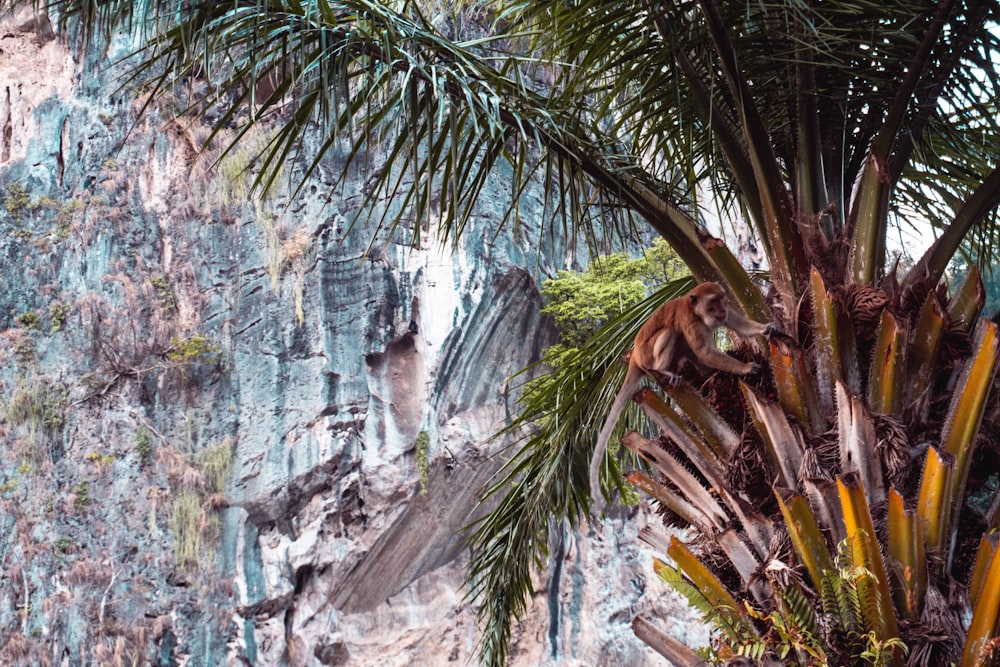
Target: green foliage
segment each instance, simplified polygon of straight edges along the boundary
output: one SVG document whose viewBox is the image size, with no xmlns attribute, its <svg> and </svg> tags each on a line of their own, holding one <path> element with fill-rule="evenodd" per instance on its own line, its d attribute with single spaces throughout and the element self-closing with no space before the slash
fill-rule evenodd
<svg viewBox="0 0 1000 667">
<path fill-rule="evenodd" d="M 619 362 L 641 324 L 665 301 L 691 289 L 691 279 L 676 280 L 613 319 L 580 350 L 566 352 L 555 369 L 525 386 L 521 396 L 522 412 L 498 437 L 521 438 L 513 443 L 514 453 L 497 476 L 497 480 L 484 494 L 479 504 L 493 508 L 475 523 L 468 539 L 472 551 L 467 583 L 470 598 L 491 601 L 479 607 L 480 620 L 485 624 L 481 654 L 489 664 L 505 664 L 513 619 L 521 617 L 534 590 L 532 573 L 545 562 L 553 517 L 562 517 L 572 523 L 585 514 L 591 502 L 587 475 L 593 437 L 622 380 L 624 366 Z"/>
<path fill-rule="evenodd" d="M 731 623 L 726 620 L 733 613 L 739 613 L 740 610 L 730 610 L 726 613 L 719 609 L 715 608 L 702 592 L 687 579 L 683 575 L 678 569 L 662 562 L 657 569 L 659 577 L 687 600 L 690 606 L 700 613 L 705 621 L 711 623 L 717 627 L 723 636 L 723 641 L 732 644 L 743 643 L 748 639 L 741 630 L 746 624 Z M 705 648 L 714 660 L 718 658 L 709 646 Z"/>
<path fill-rule="evenodd" d="M 181 475 L 176 484 L 175 495 L 171 510 L 170 524 L 173 535 L 175 560 L 180 567 L 190 570 L 200 570 L 203 563 L 212 561 L 214 555 L 213 544 L 218 538 L 220 523 L 216 509 L 223 501 L 221 497 L 224 492 L 231 473 L 233 460 L 231 439 L 227 436 L 221 443 L 206 448 L 196 455 L 193 462 L 197 475 Z"/>
<path fill-rule="evenodd" d="M 151 283 L 156 293 L 161 308 L 168 312 L 175 311 L 177 306 L 176 298 L 172 286 L 166 276 L 162 275 L 158 275 L 151 278 Z"/>
<path fill-rule="evenodd" d="M 77 199 L 70 199 L 63 202 L 57 206 L 55 221 L 54 240 L 58 242 L 65 240 L 69 235 L 72 228 L 73 221 L 77 214 L 85 208 L 85 204 L 81 201 Z"/>
<path fill-rule="evenodd" d="M 827 619 L 827 631 L 830 643 L 844 660 L 859 659 L 864 654 L 881 649 L 872 645 L 873 634 L 869 631 L 874 625 L 878 607 L 877 602 L 872 599 L 873 586 L 869 584 L 874 575 L 866 568 L 855 564 L 852 551 L 852 540 L 848 537 L 838 545 L 835 566 L 836 570 L 824 572 L 820 585 L 820 604 L 824 618 Z"/>
<path fill-rule="evenodd" d="M 698 649 L 709 664 L 722 664 L 729 656 L 738 655 L 758 661 L 770 654 L 786 664 L 798 664 L 816 667 L 837 667 L 841 665 L 868 665 L 882 667 L 892 663 L 894 651 L 904 655 L 908 649 L 899 637 L 880 641 L 873 629 L 872 604 L 865 599 L 871 587 L 863 584 L 873 575 L 867 569 L 854 564 L 850 539 L 845 539 L 838 546 L 835 568 L 824 572 L 819 592 L 813 593 L 804 588 L 793 575 L 787 582 L 777 578 L 769 581 L 774 597 L 774 608 L 766 614 L 748 601 L 738 610 L 714 608 L 702 592 L 675 568 L 661 563 L 657 570 L 661 578 L 684 597 L 718 632 L 715 645 Z M 732 622 L 733 613 L 744 616 L 749 622 Z M 749 633 L 746 628 L 757 628 L 759 632 Z"/>
<path fill-rule="evenodd" d="M 86 454 L 86 461 L 99 468 L 104 468 L 111 465 L 116 459 L 115 455 L 106 454 L 102 454 L 93 451 Z"/>
<path fill-rule="evenodd" d="M 206 335 L 198 334 L 186 338 L 172 337 L 167 355 L 168 360 L 177 364 L 191 364 L 195 363 L 214 364 L 219 362 L 221 358 L 221 345 Z"/>
<path fill-rule="evenodd" d="M 415 444 L 415 453 L 420 477 L 421 493 L 426 495 L 428 482 L 428 471 L 430 451 L 430 437 L 426 430 L 421 430 L 416 439 Z"/>
<path fill-rule="evenodd" d="M 25 214 L 34 210 L 39 204 L 31 198 L 24 185 L 14 181 L 6 190 L 3 197 L 3 203 L 7 213 L 17 220 L 21 219 Z"/>
<path fill-rule="evenodd" d="M 642 299 L 646 292 L 646 286 L 635 276 L 621 276 L 628 267 L 628 259 L 623 255 L 613 255 L 596 262 L 585 272 L 560 271 L 557 276 L 542 283 L 541 291 L 547 302 L 542 312 L 553 317 L 562 338 L 567 344 L 577 347 L 616 312 L 620 313 L 626 307 Z"/>
<path fill-rule="evenodd" d="M 881 667 L 893 664 L 895 654 L 898 653 L 904 655 L 908 652 L 908 648 L 904 642 L 899 638 L 891 638 L 881 642 L 873 630 L 865 635 L 866 645 L 866 649 L 859 654 L 860 660 L 875 667 Z"/>
<path fill-rule="evenodd" d="M 83 480 L 76 484 L 72 489 L 74 496 L 74 507 L 78 509 L 83 510 L 91 506 L 93 501 L 90 495 L 89 488 L 89 481 Z"/>
<path fill-rule="evenodd" d="M 623 252 L 597 258 L 582 272 L 560 271 L 557 276 L 543 282 L 540 289 L 545 303 L 542 312 L 553 317 L 562 342 L 545 348 L 539 365 L 553 370 L 526 382 L 522 387 L 521 405 L 526 406 L 525 414 L 534 416 L 521 422 L 545 430 L 545 421 L 560 409 L 567 382 L 563 369 L 573 369 L 587 356 L 582 349 L 601 327 L 611 320 L 627 314 L 642 303 L 650 289 L 659 289 L 668 283 L 675 285 L 690 285 L 685 268 L 669 245 L 662 239 L 656 239 L 651 247 L 641 257 L 631 258 Z M 637 504 L 639 496 L 631 486 L 624 485 L 620 489 L 623 504 Z M 612 454 L 619 448 L 615 439 L 609 447 Z M 676 287 L 666 290 L 674 293 Z"/>
<path fill-rule="evenodd" d="M 59 301 L 55 301 L 49 305 L 48 312 L 50 324 L 50 333 L 55 333 L 61 331 L 67 320 L 71 307 L 70 305 Z"/>
<path fill-rule="evenodd" d="M 735 648 L 738 654 L 759 660 L 766 654 L 771 653 L 786 662 L 791 654 L 795 656 L 800 664 L 829 665 L 828 650 L 822 638 L 822 633 L 811 601 L 797 584 L 775 590 L 779 603 L 779 609 L 765 615 L 746 602 L 745 609 L 749 617 L 762 623 L 767 630 L 763 636 L 744 640 Z"/>
<path fill-rule="evenodd" d="M 38 378 L 31 380 L 23 379 L 19 381 L 11 397 L 3 406 L 3 415 L 6 421 L 12 425 L 23 429 L 31 448 L 32 457 L 38 457 L 41 453 L 41 447 L 49 437 L 55 434 L 64 424 L 68 392 L 64 386 Z"/>
<path fill-rule="evenodd" d="M 180 567 L 192 570 L 199 570 L 202 560 L 206 555 L 206 545 L 218 531 L 219 521 L 210 508 L 196 491 L 191 489 L 183 489 L 174 499 L 171 510 L 170 525 L 174 540 L 174 559 Z"/>
<path fill-rule="evenodd" d="M 623 252 L 595 258 L 587 269 L 581 272 L 565 270 L 558 272 L 557 276 L 544 281 L 540 289 L 546 303 L 542 312 L 553 317 L 563 343 L 568 347 L 577 348 L 605 323 L 645 297 L 649 291 L 687 274 L 687 270 L 669 245 L 662 239 L 657 239 L 649 250 L 641 257 L 631 258 Z"/>
<path fill-rule="evenodd" d="M 151 439 L 148 430 L 144 427 L 140 426 L 136 431 L 135 437 L 136 449 L 140 459 L 140 465 L 146 467 L 149 463 L 151 459 L 152 451 Z"/>
<path fill-rule="evenodd" d="M 14 318 L 16 323 L 23 328 L 29 330 L 39 330 L 41 326 L 41 318 L 35 311 L 27 311 L 18 315 Z"/>
<path fill-rule="evenodd" d="M 196 458 L 196 465 L 205 477 L 207 489 L 209 493 L 223 494 L 225 491 L 233 465 L 232 442 L 227 436 L 219 445 L 210 446 L 201 451 Z"/>
<path fill-rule="evenodd" d="M 559 376 L 558 369 L 570 364 L 573 358 L 580 354 L 580 349 L 603 325 L 633 308 L 645 298 L 649 290 L 659 288 L 670 281 L 685 280 L 686 271 L 675 253 L 663 239 L 656 239 L 652 247 L 638 258 L 630 258 L 624 252 L 596 258 L 586 270 L 579 272 L 564 270 L 542 283 L 540 290 L 545 303 L 542 313 L 553 317 L 561 342 L 544 349 L 541 365 L 558 371 L 542 375 L 524 384 L 522 403 L 528 405 L 552 393 L 562 380 Z"/>
</svg>

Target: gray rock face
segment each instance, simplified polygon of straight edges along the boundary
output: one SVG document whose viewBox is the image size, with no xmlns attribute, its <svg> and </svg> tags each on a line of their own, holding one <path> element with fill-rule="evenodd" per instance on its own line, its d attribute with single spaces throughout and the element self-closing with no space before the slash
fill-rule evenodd
<svg viewBox="0 0 1000 667">
<path fill-rule="evenodd" d="M 391 239 L 366 229 L 347 230 L 365 183 L 360 173 L 331 198 L 327 164 L 301 197 L 249 204 L 237 170 L 199 153 L 207 131 L 170 121 L 169 110 L 149 114 L 126 138 L 135 102 L 113 91 L 115 70 L 96 56 L 75 60 L 64 40 L 21 19 L 0 22 L 0 506 L 0 663 L 32 665 L 150 664 L 157 665 L 429 665 L 474 663 L 478 630 L 461 586 L 466 558 L 459 541 L 483 485 L 503 463 L 486 442 L 517 408 L 509 379 L 555 339 L 541 313 L 534 266 L 552 271 L 571 248 L 533 247 L 526 236 L 494 235 L 509 194 L 499 173 L 458 249 L 407 246 L 407 229 Z M 670 610 L 678 601 L 657 582 L 633 535 L 646 520 L 643 513 L 623 526 L 610 521 L 602 536 L 561 531 L 563 545 L 539 580 L 537 598 L 517 632 L 512 664 L 656 664 L 656 657 L 630 635 L 630 617 L 642 609 Z M 676 634 L 703 642 L 701 632 L 678 620 Z"/>
</svg>

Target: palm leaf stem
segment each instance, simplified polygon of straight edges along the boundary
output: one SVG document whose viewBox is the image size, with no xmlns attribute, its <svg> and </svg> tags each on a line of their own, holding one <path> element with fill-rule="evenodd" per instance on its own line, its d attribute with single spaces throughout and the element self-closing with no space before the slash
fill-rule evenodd
<svg viewBox="0 0 1000 667">
<path fill-rule="evenodd" d="M 676 514 L 689 525 L 698 527 L 698 529 L 709 533 L 722 527 L 713 525 L 713 521 L 699 508 L 653 479 L 645 473 L 634 471 L 627 476 L 627 481 L 639 490 L 647 494 L 672 512 Z"/>
<path fill-rule="evenodd" d="M 985 289 L 978 265 L 972 264 L 965 278 L 954 292 L 947 306 L 947 313 L 950 331 L 955 331 L 968 336 L 973 334 L 982 313 L 986 298 Z"/>
<path fill-rule="evenodd" d="M 940 552 L 944 551 L 950 516 L 947 511 L 946 500 L 951 497 L 952 470 L 954 466 L 954 457 L 932 446 L 928 449 L 924 464 L 918 496 L 917 511 L 923 526 L 923 532 L 927 550 Z"/>
<path fill-rule="evenodd" d="M 702 482 L 687 470 L 683 464 L 661 448 L 654 442 L 634 432 L 629 432 L 622 440 L 622 444 L 648 462 L 675 485 L 683 498 L 687 500 L 688 504 L 699 509 L 704 518 L 696 524 L 708 528 L 709 535 L 721 531 L 727 520 L 727 516 L 725 512 Z"/>
<path fill-rule="evenodd" d="M 769 239 L 771 267 L 771 276 L 780 294 L 791 295 L 799 293 L 798 286 L 809 273 L 801 238 L 793 222 L 792 206 L 781 178 L 781 170 L 776 159 L 770 135 L 755 103 L 753 94 L 739 67 L 737 53 L 730 38 L 728 29 L 715 0 L 700 0 L 700 6 L 719 59 L 723 75 L 735 101 L 737 116 L 741 121 L 750 161 L 757 180 L 762 212 L 759 219 L 764 227 L 757 232 Z"/>
<path fill-rule="evenodd" d="M 914 510 L 905 509 L 902 496 L 894 489 L 890 489 L 888 511 L 888 553 L 892 560 L 893 588 L 897 608 L 910 620 L 918 619 L 922 610 L 928 583 L 926 566 L 927 562 L 921 523 Z"/>
<path fill-rule="evenodd" d="M 892 148 L 903 126 L 917 86 L 929 65 L 932 51 L 954 5 L 954 0 L 941 0 L 934 17 L 906 71 L 872 144 L 871 152 L 861 179 L 860 194 L 850 211 L 851 254 L 852 276 L 856 283 L 869 283 L 874 281 L 884 268 L 886 223 L 890 191 L 893 186 L 889 161 Z"/>
<path fill-rule="evenodd" d="M 811 272 L 811 297 L 814 315 L 815 358 L 815 368 L 820 409 L 823 414 L 834 414 L 834 386 L 844 378 L 842 357 L 847 353 L 841 349 L 841 341 L 839 335 L 839 314 L 834 302 L 829 296 L 825 283 L 818 270 L 814 268 Z"/>
<path fill-rule="evenodd" d="M 713 100 L 711 94 L 702 77 L 689 56 L 682 48 L 674 47 L 672 51 L 676 62 L 690 87 L 690 91 L 699 106 L 703 120 L 708 121 L 713 134 L 719 145 L 740 188 L 741 195 L 746 201 L 748 211 L 755 222 L 755 229 L 761 229 L 762 223 L 760 216 L 762 208 L 759 189 L 753 167 L 746 156 L 734 129 L 728 121 L 724 113 Z M 666 44 L 675 43 L 671 22 L 664 10 L 658 12 L 656 7 L 665 7 L 661 3 L 654 6 L 647 0 L 647 4 L 657 30 Z M 769 238 L 765 235 L 760 235 L 761 241 L 769 248 Z"/>
<path fill-rule="evenodd" d="M 1000 548 L 992 552 L 968 630 L 960 667 L 983 667 L 996 664 L 995 655 L 986 661 L 986 655 L 989 651 L 988 645 L 998 634 L 1000 623 Z"/>
<path fill-rule="evenodd" d="M 905 358 L 907 334 L 905 326 L 901 326 L 889 311 L 884 311 L 880 322 L 873 359 L 870 365 L 869 390 L 868 403 L 874 411 L 886 414 L 897 414 L 905 390 L 906 364 Z"/>
<path fill-rule="evenodd" d="M 780 404 L 792 416 L 809 432 L 816 434 L 821 433 L 825 428 L 825 419 L 820 410 L 815 377 L 809 368 L 805 354 L 800 347 L 787 341 L 772 338 L 769 344 L 771 369 Z"/>
<path fill-rule="evenodd" d="M 636 637 L 651 647 L 677 667 L 699 667 L 704 665 L 704 660 L 694 651 L 654 625 L 642 615 L 637 615 L 632 622 L 633 631 Z"/>
<path fill-rule="evenodd" d="M 718 452 L 705 438 L 699 437 L 680 414 L 653 391 L 646 387 L 639 390 L 636 395 L 636 400 L 649 419 L 660 428 L 661 432 L 679 447 L 686 457 L 691 461 L 712 487 L 717 488 L 722 487 L 725 477 L 723 461 L 728 460 L 728 454 Z"/>
<path fill-rule="evenodd" d="M 977 606 L 979 597 L 982 592 L 988 569 L 997 547 L 1000 536 L 995 533 L 982 535 L 977 552 L 969 585 L 969 599 L 973 610 Z"/>
<path fill-rule="evenodd" d="M 820 528 L 806 498 L 786 490 L 775 488 L 774 491 L 792 543 L 801 563 L 805 566 L 815 589 L 820 590 L 824 573 L 833 570 L 833 560 Z"/>
<path fill-rule="evenodd" d="M 865 568 L 871 575 L 859 581 L 859 589 L 865 592 L 864 596 L 874 601 L 875 607 L 865 618 L 867 627 L 876 633 L 876 637 L 882 642 L 898 638 L 899 630 L 884 565 L 863 484 L 855 473 L 848 473 L 837 478 L 847 533 L 853 555 L 853 562 Z M 892 665 L 902 665 L 900 650 L 894 650 Z"/>
<path fill-rule="evenodd" d="M 800 430 L 790 424 L 779 404 L 766 401 L 746 384 L 741 382 L 743 397 L 757 431 L 761 435 L 773 474 L 777 476 L 777 480 L 770 480 L 772 484 L 784 488 L 796 488 L 805 447 Z"/>
<path fill-rule="evenodd" d="M 643 392 L 640 404 L 651 408 L 653 418 L 667 418 L 679 428 L 686 427 L 685 418 L 697 428 L 713 456 L 706 453 L 706 459 L 727 461 L 734 453 L 740 442 L 739 434 L 735 432 L 694 388 L 683 383 L 669 389 L 668 393 L 679 409 L 680 415 L 657 394 L 651 391 Z M 713 475 L 709 478 L 714 482 L 721 481 L 721 476 Z"/>
<path fill-rule="evenodd" d="M 798 213 L 801 223 L 810 225 L 814 218 L 825 241 L 829 242 L 834 239 L 835 230 L 831 216 L 819 215 L 831 203 L 827 194 L 819 116 L 816 93 L 815 73 L 813 63 L 809 62 L 805 53 L 801 53 L 795 67 L 797 89 L 796 102 L 797 139 L 796 180 L 793 191 L 797 194 Z M 814 233 L 811 227 L 805 230 L 806 234 Z"/>
<path fill-rule="evenodd" d="M 1000 327 L 986 320 L 981 319 L 974 346 L 974 355 L 968 362 L 957 384 L 942 433 L 941 443 L 944 450 L 954 458 L 954 466 L 951 471 L 951 481 L 948 486 L 950 493 L 945 499 L 944 511 L 948 520 L 947 530 L 942 537 L 947 540 L 948 558 L 948 569 L 954 560 L 959 519 L 963 505 L 968 474 L 984 413 L 1000 360 Z"/>
<path fill-rule="evenodd" d="M 961 206 L 954 218 L 941 235 L 916 263 L 907 275 L 903 283 L 904 289 L 913 286 L 919 281 L 926 281 L 931 284 L 938 283 L 948 264 L 973 226 L 980 223 L 988 213 L 1000 205 L 1000 167 L 996 167 L 989 174 Z"/>
<path fill-rule="evenodd" d="M 910 354 L 908 378 L 910 383 L 906 390 L 908 398 L 912 401 L 919 401 L 918 413 L 923 420 L 930 407 L 925 393 L 933 378 L 945 323 L 945 315 L 936 294 L 930 293 L 926 299 L 918 317 L 914 330 L 913 341 L 910 347 Z"/>
<path fill-rule="evenodd" d="M 841 471 L 858 474 L 867 499 L 872 505 L 881 506 L 885 503 L 886 493 L 881 460 L 876 451 L 877 440 L 871 415 L 863 400 L 849 392 L 843 384 L 838 382 L 836 390 Z"/>
<path fill-rule="evenodd" d="M 742 606 L 738 604 L 732 595 L 718 579 L 676 536 L 672 536 L 668 555 L 676 563 L 678 568 L 704 597 L 716 614 L 724 631 L 734 636 L 752 636 L 757 634 L 756 629 L 746 615 L 742 613 Z"/>
</svg>

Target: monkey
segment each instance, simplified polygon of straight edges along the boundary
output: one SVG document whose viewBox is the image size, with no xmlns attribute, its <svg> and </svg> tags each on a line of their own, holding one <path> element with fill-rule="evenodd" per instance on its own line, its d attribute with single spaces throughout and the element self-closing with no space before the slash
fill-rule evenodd
<svg viewBox="0 0 1000 667">
<path fill-rule="evenodd" d="M 591 494 L 598 507 L 600 469 L 612 432 L 628 401 L 637 389 L 645 374 L 664 387 L 677 386 L 683 379 L 678 373 L 684 362 L 692 363 L 701 373 L 714 369 L 745 376 L 760 371 L 759 364 L 740 361 L 719 350 L 715 344 L 714 331 L 723 325 L 743 337 L 779 334 L 775 323 L 760 324 L 727 307 L 725 290 L 718 283 L 706 282 L 696 286 L 687 293 L 660 306 L 640 329 L 627 356 L 628 370 L 622 386 L 615 398 L 598 438 L 590 465 Z"/>
</svg>

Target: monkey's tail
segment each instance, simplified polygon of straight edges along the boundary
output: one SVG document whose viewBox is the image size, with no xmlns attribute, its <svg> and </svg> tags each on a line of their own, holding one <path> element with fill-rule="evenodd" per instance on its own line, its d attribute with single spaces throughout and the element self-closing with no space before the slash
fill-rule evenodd
<svg viewBox="0 0 1000 667">
<path fill-rule="evenodd" d="M 619 418 L 641 382 L 644 373 L 636 364 L 630 363 L 624 382 L 614 401 L 598 437 L 590 464 L 590 487 L 592 503 L 592 512 L 595 516 L 599 515 L 603 505 L 600 484 L 600 475 L 601 469 L 609 441 Z"/>
</svg>

